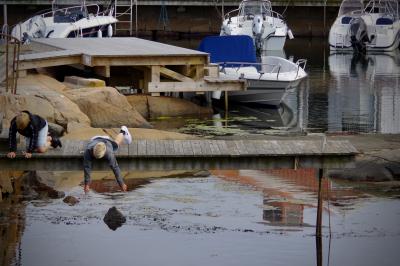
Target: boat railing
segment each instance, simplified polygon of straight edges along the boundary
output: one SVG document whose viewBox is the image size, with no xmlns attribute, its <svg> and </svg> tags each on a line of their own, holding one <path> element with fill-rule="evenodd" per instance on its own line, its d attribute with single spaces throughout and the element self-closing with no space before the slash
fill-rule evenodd
<svg viewBox="0 0 400 266">
<path fill-rule="evenodd" d="M 242 11 L 242 8 L 232 10 L 224 15 L 224 20 L 231 20 L 232 17 L 238 17 L 239 20 L 239 17 L 244 17 L 252 15 L 257 15 L 259 14 L 246 14 Z M 279 13 L 275 11 L 271 10 L 266 11 L 268 12 L 264 12 L 259 15 L 266 15 L 267 15 L 273 18 L 279 19 L 283 20 L 283 16 Z"/>
<path fill-rule="evenodd" d="M 72 10 L 76 10 L 80 8 L 83 12 L 83 8 L 85 10 L 89 9 L 87 8 L 95 9 L 95 11 L 94 15 L 97 16 L 104 14 L 102 13 L 104 12 L 100 12 L 100 8 L 98 4 L 87 4 L 89 5 L 81 6 L 83 5 L 76 6 L 72 6 L 63 8 L 59 8 L 55 10 L 50 11 L 40 14 L 43 18 L 48 17 L 52 17 L 57 12 L 67 14 Z"/>
<path fill-rule="evenodd" d="M 304 71 L 305 70 L 307 62 L 307 59 L 298 59 L 295 64 L 297 65 L 297 69 L 296 78 L 298 77 L 299 71 L 301 67 Z"/>
<path fill-rule="evenodd" d="M 282 72 L 283 67 L 281 63 L 280 62 L 275 64 L 267 63 L 244 62 L 217 62 L 217 63 L 220 67 L 220 71 L 224 72 L 225 74 L 225 68 L 229 67 L 230 68 L 236 69 L 236 73 L 237 72 L 243 67 L 255 67 L 260 75 L 259 80 L 265 73 L 272 74 L 277 73 L 277 80 Z M 296 69 L 296 79 L 298 77 L 300 68 L 305 69 L 307 61 L 306 59 L 300 59 L 293 64 L 293 63 L 290 65 L 294 66 L 295 65 Z M 295 70 L 293 67 L 291 70 Z M 266 71 L 265 72 L 266 69 L 270 69 Z"/>
</svg>

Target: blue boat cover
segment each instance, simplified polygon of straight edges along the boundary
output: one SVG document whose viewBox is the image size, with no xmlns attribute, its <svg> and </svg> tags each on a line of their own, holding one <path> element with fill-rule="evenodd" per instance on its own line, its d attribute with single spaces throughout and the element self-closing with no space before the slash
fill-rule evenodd
<svg viewBox="0 0 400 266">
<path fill-rule="evenodd" d="M 256 56 L 256 51 L 251 37 L 246 35 L 233 35 L 229 36 L 209 36 L 203 39 L 200 44 L 198 50 L 210 54 L 210 59 L 211 63 L 234 62 L 242 62 L 255 63 L 257 59 Z"/>
</svg>

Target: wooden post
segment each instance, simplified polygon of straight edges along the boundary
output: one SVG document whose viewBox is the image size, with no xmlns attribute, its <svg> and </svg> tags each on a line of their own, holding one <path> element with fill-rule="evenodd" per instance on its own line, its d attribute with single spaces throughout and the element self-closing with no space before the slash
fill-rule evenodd
<svg viewBox="0 0 400 266">
<path fill-rule="evenodd" d="M 323 259 L 322 252 L 322 212 L 323 208 L 322 189 L 323 170 L 321 167 L 318 172 L 318 204 L 317 209 L 316 230 L 316 252 L 317 266 L 322 266 Z"/>
<path fill-rule="evenodd" d="M 228 91 L 226 91 L 224 92 L 225 104 L 225 114 L 227 114 L 228 110 Z"/>
<path fill-rule="evenodd" d="M 321 237 L 322 221 L 323 200 L 322 197 L 322 187 L 323 169 L 321 168 L 319 169 L 318 180 L 318 201 L 317 210 L 316 229 L 316 235 L 317 237 Z"/>
<path fill-rule="evenodd" d="M 322 265 L 323 260 L 322 247 L 322 237 L 320 236 L 316 236 L 316 258 L 317 262 L 316 265 L 318 266 L 322 266 L 323 264 Z"/>
</svg>

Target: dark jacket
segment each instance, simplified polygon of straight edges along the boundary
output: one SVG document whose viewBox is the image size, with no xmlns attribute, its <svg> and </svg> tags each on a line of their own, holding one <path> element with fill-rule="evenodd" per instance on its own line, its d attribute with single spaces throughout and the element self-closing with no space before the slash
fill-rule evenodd
<svg viewBox="0 0 400 266">
<path fill-rule="evenodd" d="M 21 111 L 28 114 L 30 118 L 30 122 L 27 127 L 23 130 L 18 130 L 17 128 L 16 121 L 16 117 L 15 117 L 11 120 L 9 132 L 9 150 L 13 152 L 15 152 L 17 148 L 16 137 L 17 132 L 26 137 L 31 139 L 30 140 L 29 145 L 28 144 L 27 152 L 32 153 L 35 149 L 37 146 L 38 136 L 38 132 L 46 126 L 46 120 L 41 117 L 40 116 L 31 114 L 29 111 Z"/>
</svg>

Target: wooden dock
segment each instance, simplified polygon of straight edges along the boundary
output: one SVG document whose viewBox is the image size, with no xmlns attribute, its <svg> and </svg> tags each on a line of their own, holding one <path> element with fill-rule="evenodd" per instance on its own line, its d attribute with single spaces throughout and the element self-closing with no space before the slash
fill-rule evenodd
<svg viewBox="0 0 400 266">
<path fill-rule="evenodd" d="M 352 167 L 352 160 L 358 152 L 349 141 L 330 141 L 326 142 L 310 140 L 187 140 L 134 140 L 131 145 L 122 146 L 117 153 L 117 160 L 122 170 L 187 170 L 210 169 L 267 169 L 290 168 L 345 168 Z M 18 170 L 69 171 L 82 170 L 83 152 L 87 141 L 64 141 L 63 149 L 51 150 L 44 154 L 34 154 L 31 159 L 24 159 L 20 151 L 16 159 L 7 159 L 6 151 L 0 152 L 0 169 L 7 170 Z M 110 170 L 106 160 L 99 160 L 94 163 L 94 170 Z"/>
<path fill-rule="evenodd" d="M 120 38 L 52 38 L 34 39 L 32 46 L 33 52 L 27 53 L 20 56 L 20 70 L 24 71 L 38 68 L 71 65 L 91 68 L 98 75 L 109 79 L 113 67 L 128 67 L 125 74 L 130 75 L 129 71 L 137 71 L 141 73 L 140 82 L 140 88 L 146 93 L 175 92 L 192 92 L 245 90 L 247 83 L 243 80 L 220 79 L 217 65 L 210 64 L 209 54 L 203 52 L 132 37 Z M 125 84 L 128 86 L 133 84 Z"/>
</svg>

